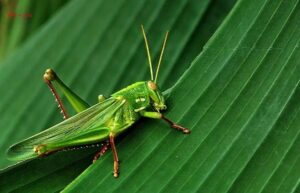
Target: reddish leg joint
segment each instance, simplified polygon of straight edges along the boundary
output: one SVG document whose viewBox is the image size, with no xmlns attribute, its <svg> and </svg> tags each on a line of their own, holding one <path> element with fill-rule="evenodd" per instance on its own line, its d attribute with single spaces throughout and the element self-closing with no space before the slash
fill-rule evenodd
<svg viewBox="0 0 300 193">
<path fill-rule="evenodd" d="M 95 163 L 100 157 L 104 155 L 104 153 L 108 150 L 109 144 L 108 140 L 106 143 L 104 143 L 99 152 L 95 155 L 93 159 L 93 163 Z"/>
<path fill-rule="evenodd" d="M 165 115 L 161 115 L 161 118 L 165 121 L 173 128 L 183 132 L 185 134 L 189 134 L 191 131 L 187 128 L 183 127 L 179 125 L 178 125 L 164 116 Z"/>
<path fill-rule="evenodd" d="M 37 157 L 43 158 L 41 157 L 45 157 L 49 155 L 59 151 L 63 149 L 62 148 L 60 149 L 50 150 L 46 150 L 42 149 L 47 147 L 46 146 L 45 144 L 42 144 L 38 145 L 38 146 L 34 148 L 34 152 L 39 156 Z"/>
</svg>

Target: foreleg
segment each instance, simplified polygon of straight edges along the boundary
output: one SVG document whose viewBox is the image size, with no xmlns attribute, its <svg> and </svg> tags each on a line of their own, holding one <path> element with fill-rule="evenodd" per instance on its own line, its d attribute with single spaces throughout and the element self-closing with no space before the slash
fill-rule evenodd
<svg viewBox="0 0 300 193">
<path fill-rule="evenodd" d="M 168 123 L 171 127 L 180 131 L 184 133 L 185 134 L 189 134 L 190 132 L 190 130 L 186 128 L 175 123 L 169 119 L 167 118 L 162 114 L 158 112 L 152 112 L 144 111 L 140 111 L 140 115 L 144 117 L 157 119 L 161 119 Z"/>
</svg>

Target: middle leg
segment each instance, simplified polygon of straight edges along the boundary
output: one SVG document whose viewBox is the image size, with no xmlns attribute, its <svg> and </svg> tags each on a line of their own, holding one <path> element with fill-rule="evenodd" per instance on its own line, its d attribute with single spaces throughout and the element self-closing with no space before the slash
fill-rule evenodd
<svg viewBox="0 0 300 193">
<path fill-rule="evenodd" d="M 118 157 L 117 152 L 114 141 L 114 134 L 112 133 L 110 133 L 109 138 L 111 148 L 113 153 L 114 161 L 114 171 L 113 173 L 114 177 L 118 177 L 119 175 L 119 161 Z"/>
</svg>

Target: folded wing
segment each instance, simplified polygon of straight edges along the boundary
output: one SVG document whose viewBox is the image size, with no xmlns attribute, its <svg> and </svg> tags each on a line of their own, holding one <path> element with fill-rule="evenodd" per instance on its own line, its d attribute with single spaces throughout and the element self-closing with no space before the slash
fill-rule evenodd
<svg viewBox="0 0 300 193">
<path fill-rule="evenodd" d="M 96 143 L 101 141 L 107 138 L 109 131 L 106 124 L 114 115 L 125 103 L 118 99 L 110 98 L 106 100 L 93 106 L 50 128 L 35 135 L 16 144 L 12 146 L 8 149 L 7 154 L 8 159 L 15 160 L 24 160 L 34 158 L 38 156 L 34 149 L 37 146 L 41 144 L 55 144 L 55 147 L 63 146 L 62 147 L 74 146 L 82 144 Z"/>
</svg>

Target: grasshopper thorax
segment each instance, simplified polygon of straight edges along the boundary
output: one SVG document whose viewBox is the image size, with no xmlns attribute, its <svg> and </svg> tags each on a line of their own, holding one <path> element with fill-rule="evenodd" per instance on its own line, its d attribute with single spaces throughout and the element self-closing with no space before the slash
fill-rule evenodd
<svg viewBox="0 0 300 193">
<path fill-rule="evenodd" d="M 166 109 L 165 101 L 163 96 L 157 85 L 152 81 L 145 81 L 141 82 L 137 82 L 113 94 L 112 97 L 125 99 L 133 108 L 135 112 L 138 112 L 145 109 L 149 107 L 153 107 L 156 111 L 158 111 Z"/>
</svg>

